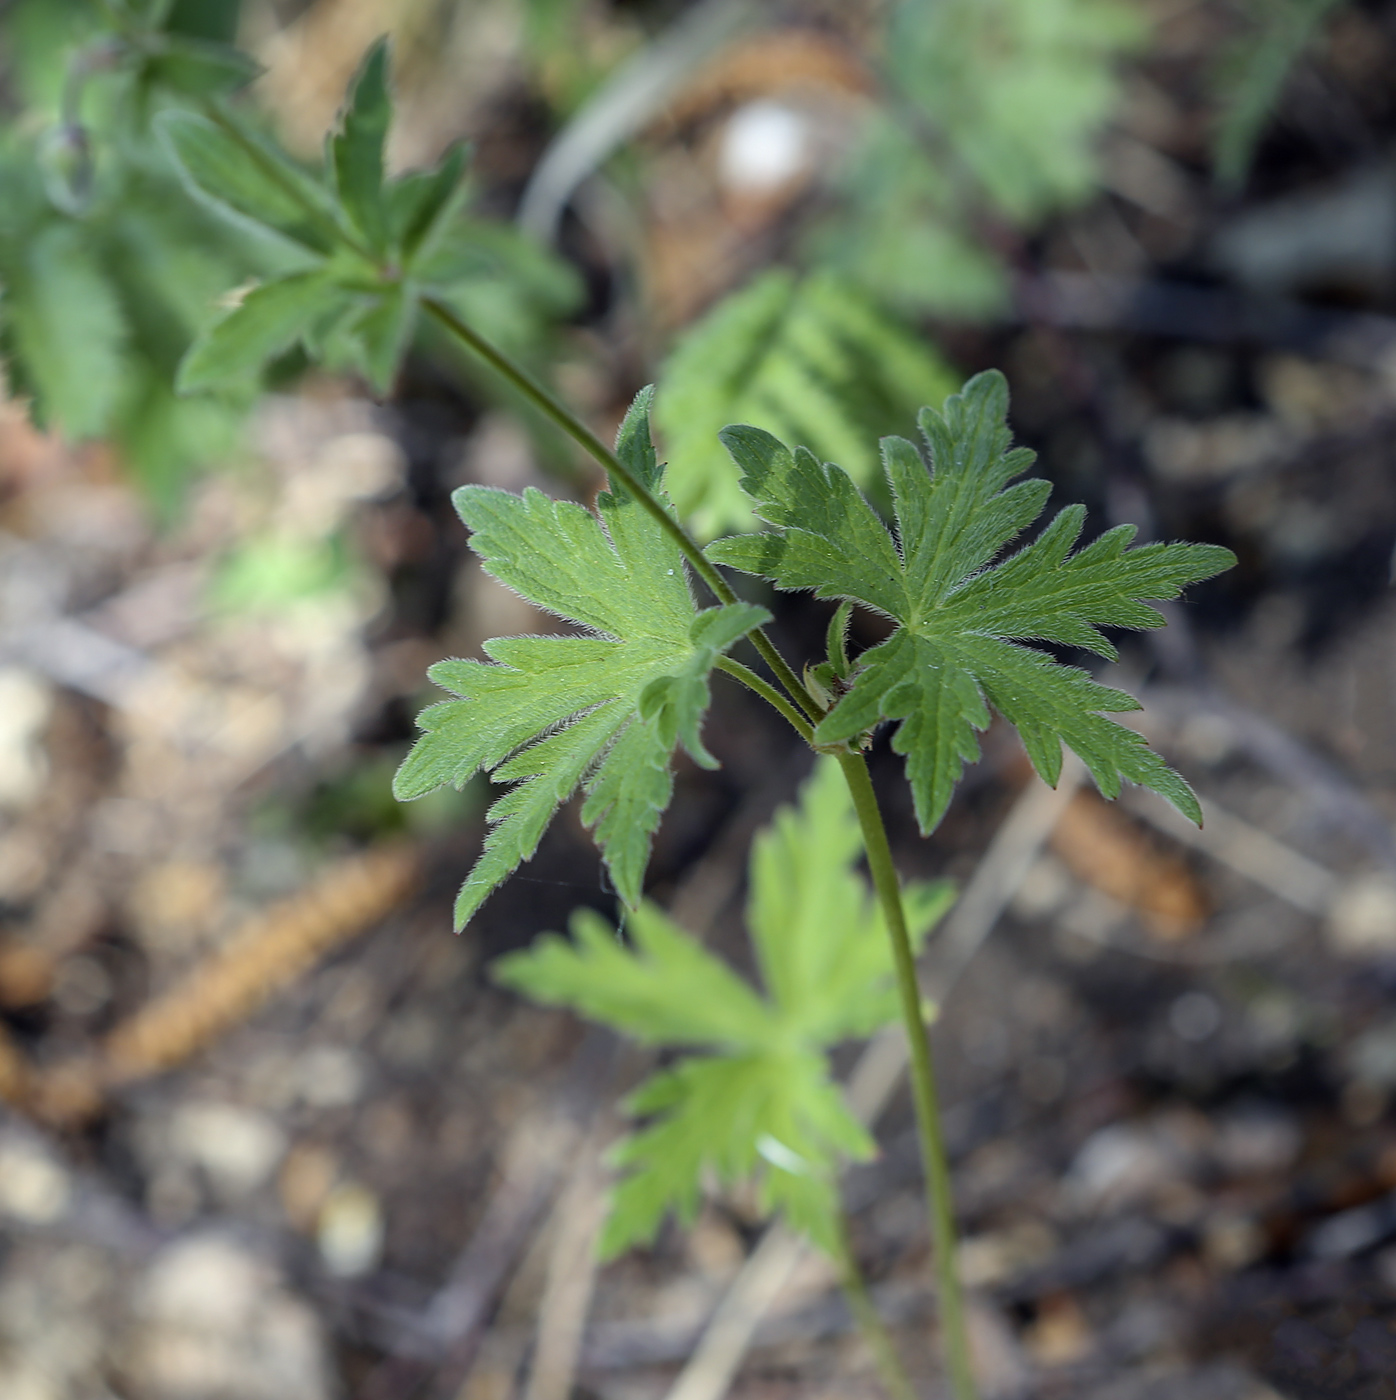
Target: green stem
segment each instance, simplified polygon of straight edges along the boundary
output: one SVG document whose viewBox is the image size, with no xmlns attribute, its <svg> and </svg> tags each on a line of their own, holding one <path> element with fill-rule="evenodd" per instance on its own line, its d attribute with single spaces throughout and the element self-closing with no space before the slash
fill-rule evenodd
<svg viewBox="0 0 1396 1400">
<path fill-rule="evenodd" d="M 598 436 L 516 364 L 438 298 L 426 296 L 421 303 L 426 312 L 488 364 L 546 418 L 576 442 L 603 467 L 612 478 L 620 482 L 673 541 L 689 564 L 723 605 L 739 601 L 734 591 L 685 530 Z M 824 712 L 761 630 L 751 633 L 752 643 L 785 689 L 813 721 L 821 718 Z"/>
<path fill-rule="evenodd" d="M 847 1222 L 841 1218 L 838 1222 L 840 1283 L 858 1328 L 872 1356 L 885 1389 L 892 1400 L 915 1400 L 915 1392 L 906 1373 L 891 1336 L 877 1311 L 848 1239 Z"/>
<path fill-rule="evenodd" d="M 838 756 L 863 832 L 870 872 L 891 938 L 901 1010 L 909 1048 L 911 1076 L 926 1183 L 927 1203 L 934 1244 L 942 1340 L 956 1400 L 978 1400 L 971 1362 L 963 1299 L 956 1267 L 956 1234 L 952 1187 L 945 1146 L 929 1040 L 922 1010 L 920 989 L 897 876 L 885 828 L 865 760 L 859 755 L 844 752 Z"/>
<path fill-rule="evenodd" d="M 715 663 L 716 668 L 732 676 L 774 707 L 786 718 L 807 743 L 813 744 L 813 728 L 805 718 L 777 691 L 752 670 L 727 656 L 721 656 Z"/>
</svg>

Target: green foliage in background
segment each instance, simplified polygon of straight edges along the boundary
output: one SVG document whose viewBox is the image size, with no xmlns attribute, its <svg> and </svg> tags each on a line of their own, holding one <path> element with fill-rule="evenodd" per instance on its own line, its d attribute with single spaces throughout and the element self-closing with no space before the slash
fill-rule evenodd
<svg viewBox="0 0 1396 1400">
<path fill-rule="evenodd" d="M 865 1159 L 873 1154 L 872 1139 L 849 1111 L 831 1074 L 827 1050 L 840 1041 L 869 1035 L 897 1016 L 889 943 L 879 910 L 855 868 L 863 849 L 858 823 L 837 762 L 824 758 L 802 790 L 799 808 L 784 808 L 753 843 L 747 921 L 764 995 L 648 902 L 640 904 L 625 921 L 628 944 L 597 914 L 580 910 L 572 920 L 572 943 L 552 935 L 494 964 L 496 979 L 540 1002 L 569 1007 L 652 1046 L 701 1050 L 671 1061 L 626 1100 L 625 1112 L 649 1123 L 620 1144 L 612 1159 L 622 1172 L 600 1243 L 603 1257 L 651 1240 L 668 1212 L 691 1224 L 708 1177 L 730 1186 L 757 1177 L 762 1211 L 782 1211 L 790 1224 L 838 1259 L 842 1253 L 836 1180 L 840 1158 Z M 909 886 L 905 892 L 917 947 L 953 899 L 950 886 L 942 882 Z"/>
<path fill-rule="evenodd" d="M 717 766 L 701 743 L 700 725 L 709 702 L 708 675 L 721 654 L 770 615 L 748 604 L 697 609 L 679 549 L 615 480 L 592 512 L 575 503 L 551 500 L 532 488 L 521 496 L 477 485 L 459 489 L 452 498 L 487 572 L 537 605 L 590 630 L 590 636 L 495 638 L 484 645 L 492 663 L 454 659 L 435 664 L 428 674 L 460 698 L 430 707 L 418 718 L 425 732 L 400 769 L 395 788 L 400 799 L 417 798 L 449 782 L 461 788 L 482 769 L 514 787 L 489 810 L 492 829 L 456 904 L 456 926 L 463 927 L 487 895 L 533 853 L 558 807 L 581 785 L 587 794 L 581 817 L 595 832 L 616 889 L 628 905 L 638 904 L 653 834 L 672 794 L 671 756 L 678 743 L 703 767 Z M 643 485 L 667 504 L 649 431 L 649 392 L 641 393 L 621 429 L 616 454 Z"/>
<path fill-rule="evenodd" d="M 837 182 L 837 202 L 806 231 L 802 257 L 818 270 L 801 279 L 784 270 L 767 271 L 724 300 L 680 339 L 664 370 L 656 417 L 670 458 L 669 488 L 700 537 L 753 526 L 749 507 L 713 437 L 727 423 L 751 423 L 842 465 L 860 486 L 879 487 L 873 443 L 882 434 L 903 429 L 921 405 L 938 406 L 955 384 L 942 358 L 898 318 L 907 311 L 977 319 L 999 313 L 1009 298 L 1003 258 L 984 231 L 993 221 L 1028 230 L 1051 213 L 1088 199 L 1098 186 L 1098 141 L 1119 100 L 1118 62 L 1141 45 L 1146 32 L 1138 7 L 1121 0 L 903 0 L 891 12 L 881 61 L 886 97 L 868 117 L 861 141 Z"/>
<path fill-rule="evenodd" d="M 240 85 L 253 69 L 247 60 L 205 38 L 210 25 L 187 5 L 167 13 L 131 14 L 124 29 L 104 29 L 92 9 L 60 0 L 30 0 L 5 16 L 3 34 L 7 80 L 21 107 L 0 130 L 0 345 L 9 390 L 30 399 L 37 419 L 73 438 L 112 437 L 153 501 L 170 511 L 191 468 L 229 449 L 246 402 L 183 402 L 173 390 L 174 372 L 196 328 L 219 293 L 268 264 L 268 252 L 189 204 L 169 163 L 149 139 L 147 117 L 153 108 Z"/>
<path fill-rule="evenodd" d="M 1318 34 L 1322 23 L 1341 0 L 1248 0 L 1248 32 L 1230 48 L 1218 66 L 1217 87 L 1222 110 L 1212 142 L 1217 178 L 1235 188 L 1244 182 L 1263 131 L 1279 101 L 1293 67 Z"/>
<path fill-rule="evenodd" d="M 380 394 L 387 392 L 415 333 L 422 298 L 436 297 L 512 349 L 575 292 L 574 280 L 509 230 L 464 219 L 466 152 L 459 145 L 447 152 L 434 170 L 387 178 L 383 153 L 391 116 L 386 42 L 369 51 L 337 130 L 327 144 L 324 171 L 305 170 L 276 145 L 219 113 L 165 112 L 156 124 L 192 194 L 228 219 L 276 238 L 295 260 L 291 270 L 255 285 L 198 337 L 181 366 L 178 384 L 185 393 L 253 382 L 267 364 L 299 347 L 328 367 L 359 370 Z"/>
<path fill-rule="evenodd" d="M 1147 34 L 1139 6 L 1120 0 L 902 0 L 890 19 L 882 65 L 890 96 L 870 122 L 864 145 L 849 163 L 842 208 L 816 234 L 815 255 L 849 272 L 867 289 L 898 306 L 973 317 L 998 309 L 1006 293 L 999 262 L 974 222 L 984 213 L 1028 229 L 1048 214 L 1088 198 L 1097 187 L 1097 142 L 1119 99 L 1118 62 L 1141 45 Z"/>
<path fill-rule="evenodd" d="M 668 460 L 666 483 L 680 514 L 702 538 L 755 526 L 750 507 L 716 434 L 730 422 L 756 423 L 787 440 L 804 442 L 821 457 L 840 461 L 860 484 L 868 484 L 878 471 L 874 442 L 880 433 L 911 425 L 921 404 L 939 404 L 957 383 L 942 358 L 846 279 L 827 271 L 800 279 L 786 270 L 769 270 L 721 303 L 685 335 L 665 367 L 655 412 Z"/>
<path fill-rule="evenodd" d="M 937 413 L 927 408 L 919 417 L 926 455 L 905 438 L 884 438 L 883 458 L 898 525 L 895 538 L 840 467 L 822 464 L 803 447 L 792 451 L 763 430 L 734 426 L 723 433 L 758 515 L 773 527 L 769 532 L 721 539 L 706 551 L 713 561 L 763 576 L 780 587 L 858 603 L 897 623 L 890 637 L 858 658 L 843 695 L 814 729 L 817 746 L 859 743 L 883 720 L 900 721 L 892 746 L 904 754 L 920 827 L 928 833 L 940 822 L 965 764 L 979 759 L 977 732 L 988 728 L 991 705 L 1016 727 L 1037 773 L 1052 786 L 1060 776 L 1063 742 L 1079 755 L 1107 798 L 1118 796 L 1123 778 L 1157 790 L 1196 823 L 1202 819 L 1193 791 L 1133 732 L 1099 713 L 1137 710 L 1139 702 L 1019 642 L 1037 640 L 1079 647 L 1113 660 L 1117 654 L 1099 627 L 1161 628 L 1164 619 L 1140 599 L 1172 599 L 1188 584 L 1212 576 L 1235 563 L 1230 550 L 1208 545 L 1151 544 L 1129 550 L 1135 527 L 1119 525 L 1073 555 L 1085 518 L 1084 506 L 1068 506 L 1027 547 L 995 564 L 1005 546 L 1038 518 L 1052 488 L 1041 478 L 1010 485 L 1035 459 L 1030 449 L 1009 449 L 1007 381 L 992 370 L 975 377 Z"/>
<path fill-rule="evenodd" d="M 4 18 L 6 69 L 26 108 L 0 134 L 0 347 L 11 392 L 31 398 L 37 420 L 73 438 L 114 438 L 134 475 L 165 514 L 172 512 L 192 471 L 226 455 L 265 377 L 294 371 L 308 356 L 333 368 L 357 371 L 385 393 L 415 330 L 417 297 L 428 290 L 525 361 L 543 358 L 553 329 L 581 298 L 580 282 L 570 268 L 502 224 L 469 217 L 464 150 L 450 150 L 436 170 L 386 179 L 382 159 L 389 118 L 386 48 L 369 55 L 340 128 L 329 141 L 325 172 L 308 171 L 226 106 L 223 97 L 256 73 L 255 63 L 219 42 L 237 8 L 207 0 L 94 10 L 65 0 L 28 0 Z"/>
</svg>

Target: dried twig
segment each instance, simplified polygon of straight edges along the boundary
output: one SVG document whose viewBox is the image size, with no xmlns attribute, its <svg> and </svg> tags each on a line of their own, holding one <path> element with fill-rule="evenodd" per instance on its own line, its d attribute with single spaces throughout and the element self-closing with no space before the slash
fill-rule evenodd
<svg viewBox="0 0 1396 1400">
<path fill-rule="evenodd" d="M 0 1101 L 15 1107 L 23 1107 L 27 1101 L 30 1075 L 27 1063 L 21 1051 L 4 1027 L 0 1025 Z"/>
<path fill-rule="evenodd" d="M 804 1240 L 780 1224 L 770 1225 L 723 1297 L 686 1366 L 667 1395 L 667 1400 L 719 1400 L 727 1391 L 753 1339 L 757 1327 L 808 1252 Z"/>
<path fill-rule="evenodd" d="M 586 1318 L 592 1298 L 598 1264 L 596 1243 L 606 1212 L 606 1180 L 601 1154 L 609 1124 L 595 1128 L 582 1146 L 571 1178 L 554 1211 L 554 1233 L 545 1288 L 539 1309 L 535 1349 L 524 1400 L 568 1400 L 572 1392 Z"/>
<path fill-rule="evenodd" d="M 1207 918 L 1209 903 L 1185 862 L 1175 851 L 1160 848 L 1159 842 L 1116 806 L 1109 805 L 1096 794 L 1083 791 L 1064 809 L 1052 835 L 1052 848 L 1076 877 L 1137 912 L 1152 934 L 1169 942 L 1195 933 Z"/>
<path fill-rule="evenodd" d="M 397 906 L 415 881 L 420 869 L 419 855 L 408 847 L 389 847 L 367 852 L 335 865 L 308 888 L 250 919 L 232 940 L 180 982 L 113 1031 L 104 1045 L 104 1074 L 109 1082 L 119 1083 L 167 1070 L 213 1042 L 298 978 L 326 952 L 375 923 Z"/>
<path fill-rule="evenodd" d="M 98 1054 L 25 1076 L 21 1062 L 19 1083 L 24 1086 L 23 1104 L 42 1119 L 63 1122 L 85 1118 L 98 1110 L 108 1089 L 168 1070 L 204 1049 L 304 974 L 325 953 L 379 921 L 399 903 L 417 878 L 421 858 L 408 847 L 385 847 L 339 862 L 306 889 L 251 918 L 234 938 L 175 985 L 114 1029 Z"/>
<path fill-rule="evenodd" d="M 1333 872 L 1258 827 L 1222 809 L 1211 798 L 1203 801 L 1205 824 L 1200 830 L 1163 803 L 1142 800 L 1138 794 L 1129 794 L 1129 805 L 1136 814 L 1179 842 L 1190 845 L 1300 909 L 1319 916 L 1327 914 L 1341 887 L 1341 879 Z"/>
</svg>

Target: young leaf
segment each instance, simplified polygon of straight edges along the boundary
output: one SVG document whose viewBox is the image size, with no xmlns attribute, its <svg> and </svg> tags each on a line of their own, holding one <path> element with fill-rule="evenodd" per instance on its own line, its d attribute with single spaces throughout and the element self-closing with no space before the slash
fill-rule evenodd
<svg viewBox="0 0 1396 1400">
<path fill-rule="evenodd" d="M 386 190 L 387 215 L 391 240 L 409 263 L 424 252 L 429 253 L 434 239 L 458 208 L 464 194 L 464 178 L 468 153 L 465 145 L 457 144 L 449 148 L 434 171 L 416 172 L 398 177 Z"/>
<path fill-rule="evenodd" d="M 873 1146 L 832 1082 L 825 1049 L 841 1040 L 870 1033 L 896 1015 L 889 941 L 869 889 L 854 872 L 862 847 L 858 824 L 836 760 L 824 758 L 802 790 L 799 809 L 783 809 L 753 847 L 748 921 L 766 993 L 764 997 L 653 906 L 642 902 L 626 923 L 634 945 L 628 946 L 592 911 L 577 911 L 571 943 L 553 935 L 494 964 L 496 979 L 544 1003 L 568 1006 L 650 1044 L 706 1049 L 649 1079 L 626 1103 L 629 1114 L 654 1120 L 620 1146 L 615 1161 L 626 1173 L 615 1193 L 600 1247 L 607 1257 L 651 1237 L 669 1210 L 691 1220 L 709 1172 L 728 1184 L 760 1174 L 762 1201 L 831 1252 L 836 1248 L 834 1179 L 838 1157 L 866 1157 Z M 950 888 L 943 884 L 911 886 L 908 903 L 913 936 L 918 945 L 951 901 Z"/>
<path fill-rule="evenodd" d="M 316 252 L 328 252 L 334 244 L 335 215 L 327 191 L 273 144 L 240 127 L 235 134 L 205 118 L 181 109 L 159 113 L 155 125 L 191 192 L 226 217 L 261 232 L 277 234 Z"/>
<path fill-rule="evenodd" d="M 248 293 L 237 306 L 204 331 L 194 342 L 180 365 L 176 388 L 184 393 L 212 388 L 256 374 L 268 360 L 290 348 L 338 296 L 335 285 L 319 270 L 297 273 L 262 284 Z"/>
<path fill-rule="evenodd" d="M 612 1258 L 633 1245 L 648 1242 L 671 1210 L 685 1226 L 693 1221 L 701 1198 L 703 1179 L 710 1173 L 726 1185 L 758 1177 L 758 1199 L 763 1212 L 782 1211 L 788 1223 L 834 1257 L 838 1257 L 836 1172 L 839 1157 L 863 1161 L 873 1155 L 873 1142 L 842 1101 L 823 1054 L 809 1049 L 769 1050 L 690 1059 L 645 1081 L 622 1105 L 632 1117 L 652 1117 L 655 1121 L 617 1146 L 611 1161 L 626 1174 L 616 1188 L 598 1247 L 602 1258 Z"/>
<path fill-rule="evenodd" d="M 1153 628 L 1164 620 L 1140 599 L 1174 599 L 1185 585 L 1212 576 L 1235 563 L 1230 550 L 1208 545 L 1154 544 L 1128 550 L 1134 527 L 1121 525 L 1072 555 L 1084 518 L 1083 507 L 1067 507 L 1030 546 L 991 568 L 997 554 L 1039 515 L 1051 487 L 1041 479 L 1009 485 L 1034 459 L 1027 449 L 1009 450 L 1007 381 L 992 370 L 974 377 L 940 415 L 925 409 L 919 418 L 930 465 L 906 439 L 885 438 L 882 452 L 899 528 L 896 542 L 844 472 L 751 427 L 733 427 L 722 434 L 758 512 L 775 530 L 718 541 L 707 551 L 713 560 L 769 578 L 782 587 L 860 602 L 899 624 L 890 637 L 858 659 L 851 688 L 815 729 L 817 744 L 854 741 L 884 720 L 901 720 L 892 746 L 905 756 L 918 819 L 928 833 L 941 819 L 965 763 L 978 759 L 977 733 L 988 726 L 990 704 L 1017 727 L 1033 765 L 1046 782 L 1056 784 L 1063 741 L 1083 759 L 1105 796 L 1117 797 L 1123 778 L 1153 788 L 1199 824 L 1201 812 L 1190 787 L 1133 732 L 1099 713 L 1139 709 L 1135 699 L 1018 642 L 1040 640 L 1079 646 L 1113 660 L 1115 652 L 1098 627 Z"/>
<path fill-rule="evenodd" d="M 781 269 L 766 272 L 723 301 L 684 336 L 665 368 L 655 416 L 669 457 L 668 480 L 680 513 L 705 539 L 724 530 L 753 528 L 750 507 L 716 438 L 720 429 L 731 422 L 753 422 L 786 438 L 807 442 L 820 454 L 843 461 L 857 481 L 868 483 L 879 465 L 870 444 L 881 434 L 913 422 L 919 404 L 941 401 L 956 385 L 944 362 L 902 324 L 873 304 L 849 281 L 829 272 L 799 280 Z"/>
<path fill-rule="evenodd" d="M 341 204 L 374 249 L 381 251 L 386 244 L 387 220 L 383 189 L 384 171 L 383 151 L 392 114 L 387 81 L 388 56 L 387 39 L 380 39 L 369 50 L 352 84 L 349 102 L 343 114 L 340 130 L 330 139 L 330 162 Z"/>
<path fill-rule="evenodd" d="M 652 836 L 671 794 L 670 756 L 680 741 L 698 763 L 715 766 L 699 741 L 699 726 L 708 702 L 708 675 L 722 651 L 770 617 L 762 608 L 740 604 L 697 611 L 681 555 L 669 537 L 617 482 L 598 498 L 596 514 L 575 503 L 551 500 L 532 488 L 520 496 L 476 485 L 459 489 L 452 498 L 489 573 L 539 606 L 589 629 L 590 635 L 495 639 L 484 644 L 491 662 L 450 660 L 430 668 L 431 679 L 461 698 L 431 706 L 418 719 L 425 731 L 397 773 L 394 790 L 400 799 L 416 798 L 450 781 L 459 788 L 481 769 L 514 786 L 489 811 L 493 827 L 456 903 L 457 927 L 463 926 L 487 895 L 533 852 L 558 807 L 581 785 L 588 794 L 581 817 L 594 831 L 617 891 L 629 905 L 638 903 Z M 650 390 L 639 394 L 619 433 L 616 450 L 628 467 L 663 500 L 660 472 L 649 433 Z"/>
</svg>

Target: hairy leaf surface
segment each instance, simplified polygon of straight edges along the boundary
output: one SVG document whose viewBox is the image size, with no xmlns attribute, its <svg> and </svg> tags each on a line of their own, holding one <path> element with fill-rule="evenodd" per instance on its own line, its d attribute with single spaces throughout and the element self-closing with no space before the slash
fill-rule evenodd
<svg viewBox="0 0 1396 1400">
<path fill-rule="evenodd" d="M 856 741 L 884 720 L 901 721 L 892 745 L 905 756 L 920 827 L 929 832 L 943 815 L 965 763 L 975 761 L 992 706 L 1017 727 L 1037 773 L 1055 785 L 1064 742 L 1083 759 L 1105 796 L 1116 797 L 1124 779 L 1155 789 L 1198 823 L 1201 811 L 1189 786 L 1134 733 L 1101 714 L 1141 708 L 1135 699 L 1020 643 L 1038 640 L 1078 646 L 1114 660 L 1115 650 L 1099 629 L 1104 626 L 1138 629 L 1163 626 L 1161 615 L 1140 601 L 1174 599 L 1185 585 L 1211 576 L 1235 563 L 1229 550 L 1209 545 L 1155 544 L 1129 549 L 1134 527 L 1118 526 L 1072 555 L 1084 521 L 1083 507 L 1067 507 L 1032 543 L 998 564 L 992 561 L 1041 513 L 1051 486 L 1040 478 L 1013 483 L 1034 460 L 1031 451 L 1009 448 L 1006 381 L 994 370 L 977 376 L 938 413 L 926 408 L 919 418 L 928 456 L 902 438 L 884 439 L 883 458 L 899 531 L 895 540 L 845 472 L 752 427 L 730 427 L 723 435 L 758 514 L 776 528 L 766 533 L 720 540 L 707 551 L 712 559 L 769 578 L 780 586 L 861 603 L 898 623 L 893 635 L 858 659 L 850 688 L 815 729 L 817 744 Z"/>
<path fill-rule="evenodd" d="M 606 1256 L 651 1238 L 668 1212 L 691 1221 L 709 1174 L 730 1185 L 758 1175 L 764 1208 L 780 1210 L 823 1248 L 834 1251 L 834 1182 L 839 1157 L 867 1157 L 873 1145 L 831 1078 L 826 1048 L 842 1040 L 871 1033 L 896 1015 L 890 947 L 877 905 L 854 868 L 863 850 L 858 825 L 838 764 L 821 758 L 796 808 L 783 809 L 754 843 L 747 920 L 765 993 L 759 992 L 652 905 L 643 902 L 627 920 L 628 945 L 591 910 L 573 916 L 571 943 L 554 935 L 494 964 L 498 980 L 542 1002 L 567 1006 L 649 1044 L 703 1049 L 646 1080 L 626 1103 L 630 1115 L 650 1121 L 618 1148 L 614 1161 L 623 1171 L 601 1243 Z M 951 901 L 947 884 L 912 885 L 907 893 L 912 935 L 918 945 Z"/>
<path fill-rule="evenodd" d="M 580 786 L 588 793 L 581 817 L 594 831 L 617 890 L 628 905 L 638 903 L 652 836 L 672 792 L 670 757 L 680 742 L 699 764 L 715 766 L 698 733 L 709 699 L 708 676 L 719 655 L 770 615 L 747 603 L 697 610 L 681 556 L 668 535 L 615 482 L 591 510 L 529 490 L 520 496 L 476 485 L 459 489 L 453 499 L 488 572 L 539 606 L 589 629 L 590 635 L 501 638 L 484 644 L 491 661 L 450 660 L 430 668 L 431 679 L 461 698 L 425 710 L 418 721 L 426 731 L 400 768 L 394 788 L 400 798 L 415 798 L 448 782 L 460 787 L 482 769 L 513 786 L 489 811 L 493 828 L 456 904 L 457 925 L 463 925 L 487 895 L 535 850 L 557 807 Z M 621 428 L 616 451 L 631 470 L 663 500 L 660 472 L 649 435 L 649 390 L 640 394 Z"/>
</svg>

